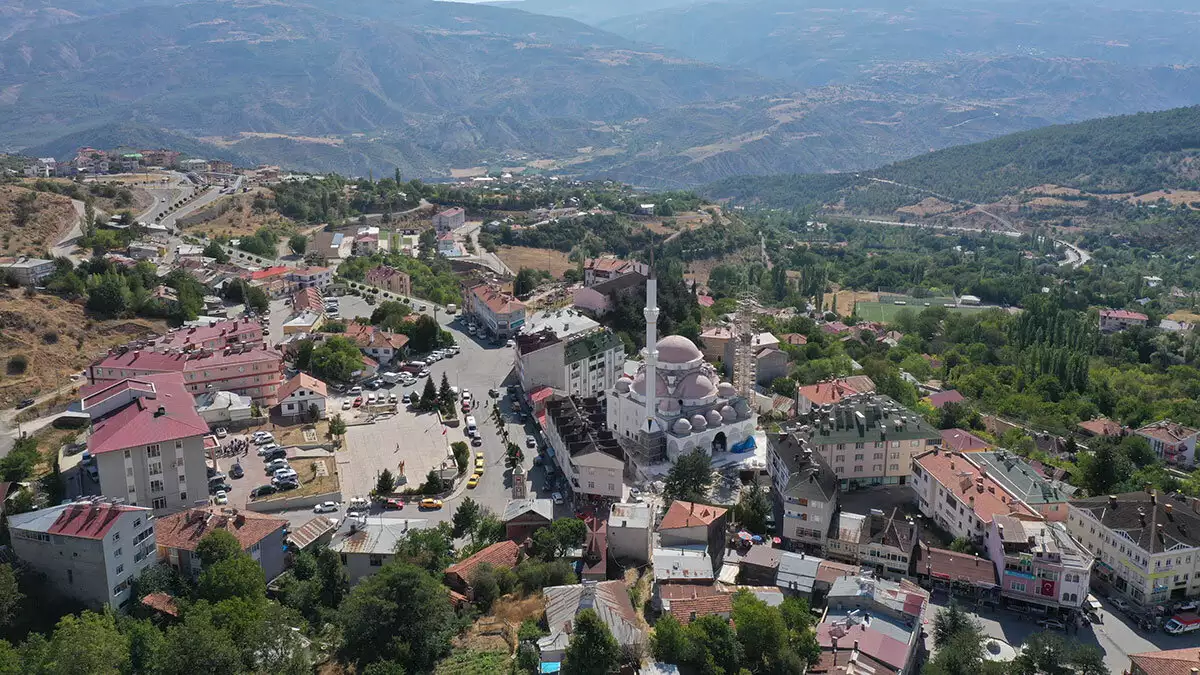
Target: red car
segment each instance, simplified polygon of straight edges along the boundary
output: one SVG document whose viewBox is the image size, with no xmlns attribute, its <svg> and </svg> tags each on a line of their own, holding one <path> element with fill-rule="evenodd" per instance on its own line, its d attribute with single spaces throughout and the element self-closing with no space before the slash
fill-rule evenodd
<svg viewBox="0 0 1200 675">
<path fill-rule="evenodd" d="M 396 498 L 388 498 L 384 500 L 384 508 L 386 509 L 393 510 L 402 509 L 405 504 L 403 500 Z"/>
<path fill-rule="evenodd" d="M 353 402 L 353 407 L 357 408 L 362 406 L 363 402 L 363 398 L 359 395 Z"/>
<path fill-rule="evenodd" d="M 462 412 L 465 413 L 470 413 L 471 409 L 470 405 L 468 404 L 463 404 L 461 407 Z"/>
</svg>

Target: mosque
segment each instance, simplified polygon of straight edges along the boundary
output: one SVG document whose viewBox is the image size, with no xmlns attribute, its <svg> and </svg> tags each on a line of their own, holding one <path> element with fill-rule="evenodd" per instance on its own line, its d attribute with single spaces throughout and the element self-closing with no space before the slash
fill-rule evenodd
<svg viewBox="0 0 1200 675">
<path fill-rule="evenodd" d="M 622 376 L 607 394 L 607 425 L 622 444 L 635 450 L 633 454 L 650 463 L 675 462 L 679 457 L 700 449 L 707 453 L 730 451 L 738 452 L 754 447 L 753 435 L 756 425 L 756 414 L 746 399 L 738 395 L 732 383 L 721 381 L 715 368 L 704 360 L 702 352 L 690 339 L 674 334 L 657 341 L 657 282 L 652 271 L 647 283 L 646 318 L 646 347 L 643 351 L 644 360 L 634 377 Z"/>
</svg>

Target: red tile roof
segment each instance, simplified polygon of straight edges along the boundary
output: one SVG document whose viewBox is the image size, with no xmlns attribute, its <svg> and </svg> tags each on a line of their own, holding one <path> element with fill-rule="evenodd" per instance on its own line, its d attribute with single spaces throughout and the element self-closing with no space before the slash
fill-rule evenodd
<svg viewBox="0 0 1200 675">
<path fill-rule="evenodd" d="M 865 392 L 861 392 L 843 380 L 835 380 L 833 381 L 801 386 L 797 388 L 798 397 L 803 397 L 816 406 L 835 404 L 846 397 Z"/>
<path fill-rule="evenodd" d="M 482 563 L 488 563 L 495 567 L 506 567 L 511 569 L 516 566 L 519 559 L 520 548 L 514 541 L 506 540 L 492 545 L 463 560 L 448 567 L 445 571 L 446 576 L 457 576 L 464 585 L 469 584 L 471 574 L 475 567 Z"/>
<path fill-rule="evenodd" d="M 122 354 L 112 354 L 93 364 L 93 369 L 123 369 L 165 372 L 182 372 L 221 368 L 227 366 L 266 360 L 270 360 L 281 364 L 282 356 L 273 350 L 256 346 L 245 351 L 239 348 L 229 353 L 219 350 L 197 350 L 187 353 L 166 353 L 138 350 L 130 350 Z"/>
<path fill-rule="evenodd" d="M 123 513 L 146 510 L 131 506 L 106 503 L 76 502 L 65 507 L 46 531 L 48 533 L 71 537 L 99 540 L 104 538 Z"/>
<path fill-rule="evenodd" d="M 696 618 L 708 615 L 723 615 L 727 617 L 732 613 L 732 593 L 719 593 L 699 597 L 670 600 L 670 614 L 676 618 L 681 624 L 686 625 Z"/>
<path fill-rule="evenodd" d="M 308 287 L 299 290 L 293 295 L 292 302 L 292 309 L 296 312 L 307 310 L 319 312 L 323 309 L 323 300 L 320 291 L 314 287 Z"/>
<path fill-rule="evenodd" d="M 470 289 L 472 294 L 495 314 L 506 314 L 525 309 L 525 305 L 511 296 L 487 284 L 481 284 Z"/>
<path fill-rule="evenodd" d="M 933 450 L 914 457 L 913 462 L 927 472 L 936 481 L 966 504 L 972 504 L 975 515 L 988 526 L 996 515 L 1028 516 L 1034 519 L 1041 519 L 1040 515 L 1020 501 L 1002 485 L 969 460 L 969 455 L 944 451 Z"/>
<path fill-rule="evenodd" d="M 587 259 L 584 268 L 603 273 L 620 272 L 632 267 L 632 262 L 613 257 L 605 256 L 604 257 Z"/>
<path fill-rule="evenodd" d="M 311 389 L 322 396 L 328 396 L 327 385 L 322 381 L 305 373 L 299 373 L 284 384 L 277 393 L 277 397 L 281 401 L 289 396 L 298 389 L 303 388 Z"/>
<path fill-rule="evenodd" d="M 254 271 L 249 275 L 252 280 L 260 281 L 273 278 L 283 276 L 291 272 L 291 268 L 284 266 L 273 266 L 268 268 Z"/>
<path fill-rule="evenodd" d="M 1104 318 L 1131 320 L 1148 321 L 1147 315 L 1140 313 L 1122 309 L 1118 310 L 1113 310 L 1109 309 L 1100 311 L 1100 316 Z"/>
<path fill-rule="evenodd" d="M 1188 647 L 1179 649 L 1131 654 L 1129 656 L 1132 665 L 1136 665 L 1145 675 L 1190 675 L 1193 668 L 1200 668 L 1200 650 L 1195 647 Z"/>
<path fill-rule="evenodd" d="M 921 559 L 917 566 L 917 574 L 925 574 L 937 579 L 953 581 L 964 581 L 981 586 L 996 586 L 996 574 L 994 564 L 989 560 L 972 555 L 942 549 L 922 547 Z"/>
<path fill-rule="evenodd" d="M 839 649 L 846 649 L 857 643 L 859 651 L 894 668 L 901 668 L 906 664 L 909 650 L 908 645 L 880 631 L 867 627 L 863 622 L 845 628 L 843 633 L 837 637 Z M 833 633 L 836 633 L 834 624 L 823 622 L 817 626 L 818 643 L 824 648 L 831 649 L 833 645 Z"/>
<path fill-rule="evenodd" d="M 1122 434 L 1124 430 L 1124 426 L 1110 419 L 1103 417 L 1093 419 L 1079 423 L 1079 427 L 1094 436 L 1117 436 Z"/>
<path fill-rule="evenodd" d="M 949 450 L 957 452 L 965 452 L 985 450 L 991 447 L 991 444 L 965 430 L 956 428 L 941 430 L 942 445 Z"/>
<path fill-rule="evenodd" d="M 697 300 L 698 304 L 702 307 L 712 307 L 715 303 L 714 299 L 710 295 L 697 295 Z"/>
<path fill-rule="evenodd" d="M 861 569 L 856 565 L 844 564 L 826 560 L 818 564 L 816 579 L 820 582 L 831 585 L 836 579 L 847 576 L 857 575 Z"/>
<path fill-rule="evenodd" d="M 780 340 L 782 342 L 796 346 L 802 346 L 807 344 L 808 340 L 805 335 L 797 333 L 786 333 L 779 336 Z"/>
<path fill-rule="evenodd" d="M 894 675 L 899 672 L 901 668 L 892 668 L 862 652 L 843 647 L 836 651 L 830 649 L 822 650 L 819 662 L 808 669 L 808 673 L 830 673 L 842 675 Z"/>
<path fill-rule="evenodd" d="M 346 326 L 345 336 L 354 341 L 360 349 L 377 348 L 390 348 L 394 350 L 401 350 L 408 344 L 409 338 L 405 335 L 388 331 L 369 325 L 352 322 Z"/>
<path fill-rule="evenodd" d="M 258 322 L 247 319 L 217 321 L 205 326 L 180 327 L 150 341 L 152 349 L 159 351 L 165 351 L 169 349 L 182 349 L 212 341 L 241 343 L 246 342 L 262 343 L 263 337 L 262 326 Z"/>
<path fill-rule="evenodd" d="M 155 391 L 153 397 L 143 396 L 93 422 L 87 448 L 93 455 L 123 449 L 204 435 L 208 434 L 208 425 L 196 412 L 192 395 L 187 392 L 182 374 L 176 372 L 138 377 L 138 382 L 152 382 Z"/>
<path fill-rule="evenodd" d="M 1140 428 L 1135 432 L 1139 435 L 1146 436 L 1168 444 L 1176 444 L 1200 433 L 1196 430 L 1168 420 L 1165 420 L 1149 424 Z"/>
<path fill-rule="evenodd" d="M 204 536 L 213 531 L 223 529 L 233 534 L 244 551 L 289 524 L 287 519 L 265 514 L 216 506 L 200 508 L 192 508 L 171 515 L 159 517 L 155 521 L 156 546 L 163 548 L 193 551 Z"/>
<path fill-rule="evenodd" d="M 711 525 L 718 519 L 727 513 L 727 509 L 708 505 L 694 503 L 676 499 L 670 506 L 659 526 L 659 530 L 695 527 L 707 527 Z"/>
<path fill-rule="evenodd" d="M 164 592 L 155 592 L 145 596 L 141 599 L 141 603 L 145 606 L 170 616 L 175 617 L 179 617 L 179 610 L 174 597 Z"/>
<path fill-rule="evenodd" d="M 688 583 L 675 583 L 665 582 L 658 585 L 658 594 L 661 599 L 670 601 L 705 597 L 721 593 L 721 590 L 712 585 L 707 585 Z"/>
<path fill-rule="evenodd" d="M 931 405 L 938 409 L 949 403 L 960 403 L 965 401 L 965 397 L 956 390 L 947 390 L 931 394 L 929 398 Z"/>
</svg>

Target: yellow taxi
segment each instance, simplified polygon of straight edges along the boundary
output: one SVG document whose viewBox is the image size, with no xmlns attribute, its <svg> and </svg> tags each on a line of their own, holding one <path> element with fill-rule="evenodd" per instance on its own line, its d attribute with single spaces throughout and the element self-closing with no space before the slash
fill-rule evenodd
<svg viewBox="0 0 1200 675">
<path fill-rule="evenodd" d="M 484 460 L 481 458 L 476 458 L 475 465 L 475 469 L 477 473 L 482 473 L 484 469 Z"/>
<path fill-rule="evenodd" d="M 468 489 L 474 489 L 479 484 L 480 474 L 474 474 L 467 480 L 467 485 Z"/>
<path fill-rule="evenodd" d="M 432 510 L 441 509 L 443 505 L 442 499 L 426 498 L 420 501 L 419 507 L 422 509 L 428 509 Z"/>
</svg>

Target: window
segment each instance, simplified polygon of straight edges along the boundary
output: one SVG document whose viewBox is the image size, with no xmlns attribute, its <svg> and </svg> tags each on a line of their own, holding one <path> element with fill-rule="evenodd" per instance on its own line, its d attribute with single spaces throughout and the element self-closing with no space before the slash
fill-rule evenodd
<svg viewBox="0 0 1200 675">
<path fill-rule="evenodd" d="M 859 442 L 855 444 L 855 449 L 863 449 L 865 444 L 861 442 Z"/>
<path fill-rule="evenodd" d="M 863 471 L 863 467 L 861 465 L 859 466 L 855 466 L 853 470 L 856 473 L 860 473 Z"/>
<path fill-rule="evenodd" d="M 134 469 L 131 467 L 127 467 L 127 477 L 132 477 L 134 474 Z"/>
<path fill-rule="evenodd" d="M 136 518 L 133 522 L 133 528 L 135 529 L 141 526 L 141 518 Z"/>
<path fill-rule="evenodd" d="M 835 462 L 838 463 L 842 463 L 846 460 L 844 455 L 836 455 L 835 458 Z"/>
<path fill-rule="evenodd" d="M 588 487 L 589 489 L 593 489 L 595 488 L 595 484 L 594 481 L 589 481 L 588 483 Z"/>
<path fill-rule="evenodd" d="M 864 458 L 864 454 L 860 453 L 859 454 L 855 454 L 854 459 L 856 461 L 862 461 Z"/>
<path fill-rule="evenodd" d="M 114 532 L 112 539 L 114 543 L 120 540 L 120 532 Z"/>
<path fill-rule="evenodd" d="M 162 468 L 162 462 L 151 462 L 149 465 L 149 475 L 158 475 L 163 473 Z"/>
<path fill-rule="evenodd" d="M 131 451 L 127 449 L 128 450 L 124 450 L 123 455 L 125 459 L 129 459 L 131 456 Z"/>
<path fill-rule="evenodd" d="M 1010 589 L 1019 592 L 1026 592 L 1026 583 L 1013 581 L 1010 584 Z"/>
<path fill-rule="evenodd" d="M 900 457 L 900 453 L 891 453 L 890 456 L 891 459 L 897 459 Z"/>
<path fill-rule="evenodd" d="M 899 465 L 897 464 L 893 464 L 889 465 L 889 470 L 894 471 L 898 471 L 899 469 Z"/>
<path fill-rule="evenodd" d="M 148 445 L 146 450 L 148 457 L 153 458 L 158 458 L 161 454 L 160 447 L 157 443 L 153 445 Z"/>
<path fill-rule="evenodd" d="M 119 576 L 123 573 L 124 569 L 123 565 L 118 565 L 115 570 L 115 574 Z"/>
<path fill-rule="evenodd" d="M 884 453 L 874 453 L 873 459 L 878 460 L 880 460 L 884 458 Z"/>
<path fill-rule="evenodd" d="M 181 490 L 180 495 L 180 500 L 186 502 L 187 500 L 187 493 Z"/>
<path fill-rule="evenodd" d="M 178 449 L 182 449 L 183 447 L 183 441 L 181 440 L 176 440 L 175 443 L 175 448 Z"/>
<path fill-rule="evenodd" d="M 166 497 L 161 497 L 159 498 L 154 498 L 152 501 L 152 509 L 162 509 L 166 507 Z"/>
<path fill-rule="evenodd" d="M 164 491 L 164 483 L 160 480 L 150 480 L 150 489 L 152 493 L 158 493 Z"/>
<path fill-rule="evenodd" d="M 379 554 L 371 554 L 369 557 L 369 565 L 372 567 L 382 567 L 384 560 L 384 556 Z"/>
</svg>

